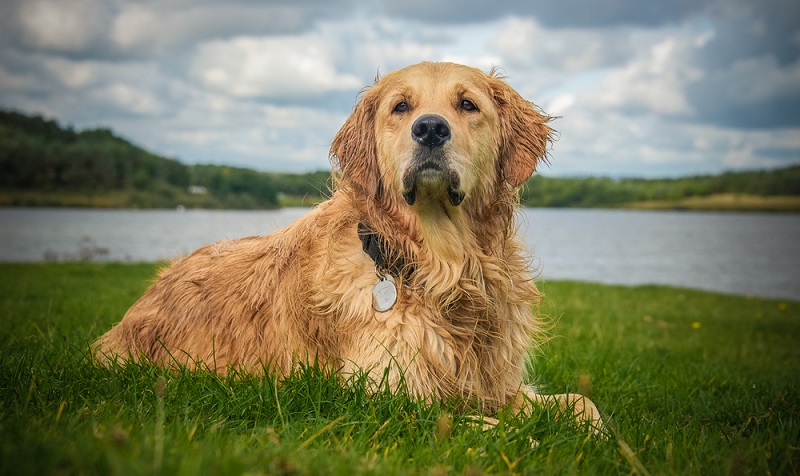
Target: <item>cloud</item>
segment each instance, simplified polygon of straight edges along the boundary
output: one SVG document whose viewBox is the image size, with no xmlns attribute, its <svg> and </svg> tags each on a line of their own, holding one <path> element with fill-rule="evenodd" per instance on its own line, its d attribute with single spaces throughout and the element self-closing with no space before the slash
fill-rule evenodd
<svg viewBox="0 0 800 476">
<path fill-rule="evenodd" d="M 81 89 L 90 86 L 96 82 L 98 78 L 98 67 L 96 63 L 91 61 L 75 61 L 58 57 L 50 57 L 42 60 L 42 66 L 65 86 L 71 89 Z"/>
<path fill-rule="evenodd" d="M 771 128 L 800 127 L 800 60 L 788 65 L 781 65 L 776 57 L 772 55 L 740 60 L 723 69 L 708 71 L 701 80 L 687 84 L 686 95 L 695 107 L 698 120 L 736 128 Z"/>
<path fill-rule="evenodd" d="M 36 49 L 69 53 L 78 53 L 84 50 L 103 35 L 110 12 L 107 4 L 94 0 L 26 0 L 9 6 L 18 21 L 17 26 L 21 33 L 20 38 L 24 44 Z"/>
<path fill-rule="evenodd" d="M 366 18 L 354 17 L 346 21 L 330 22 L 320 22 L 314 35 L 319 38 L 323 38 L 333 61 L 343 69 L 369 82 L 379 73 L 385 73 L 420 61 L 437 59 L 441 56 L 438 52 L 440 45 L 452 45 L 454 39 L 445 29 L 412 23 L 402 20 L 392 20 L 380 17 L 374 18 Z"/>
<path fill-rule="evenodd" d="M 800 3 L 792 0 L 763 0 L 757 1 L 734 0 L 716 2 L 710 12 L 708 22 L 714 35 L 698 53 L 698 60 L 711 69 L 727 69 L 740 60 L 767 56 L 775 58 L 781 66 L 794 63 L 800 58 Z"/>
<path fill-rule="evenodd" d="M 623 66 L 610 71 L 603 82 L 598 93 L 588 100 L 595 108 L 625 110 L 635 113 L 647 112 L 666 116 L 678 116 L 685 117 L 692 113 L 692 108 L 684 94 L 685 85 L 700 78 L 703 72 L 686 61 L 687 51 L 691 49 L 694 42 L 691 37 L 665 37 L 656 43 L 643 48 L 636 57 Z"/>
<path fill-rule="evenodd" d="M 351 10 L 354 2 L 350 0 L 310 0 L 300 3 L 284 0 L 265 2 L 240 1 L 223 3 L 206 0 L 178 0 L 157 2 L 122 0 L 5 0 L 0 7 L 0 39 L 6 44 L 30 51 L 65 53 L 73 57 L 99 59 L 110 59 L 166 57 L 191 50 L 197 43 L 240 36 L 298 34 L 309 30 L 320 20 L 340 18 Z"/>
<path fill-rule="evenodd" d="M 695 121 L 742 129 L 800 127 L 800 24 L 796 21 L 800 16 L 800 3 L 783 0 L 765 0 L 761 2 L 739 0 L 728 2 L 714 2 L 707 23 L 707 37 L 686 60 L 701 73 L 700 77 L 685 84 L 684 95 L 695 109 Z"/>
<path fill-rule="evenodd" d="M 291 2 L 202 2 L 198 4 L 185 2 L 162 2 L 122 4 L 120 12 L 115 19 L 111 31 L 111 39 L 119 50 L 142 54 L 166 54 L 200 42 L 229 39 L 237 36 L 258 35 L 280 35 L 305 32 L 317 19 L 341 15 L 341 7 L 349 2 L 333 1 L 329 2 L 305 2 L 298 4 Z"/>
<path fill-rule="evenodd" d="M 501 33 L 488 45 L 492 50 L 500 55 L 506 66 L 522 70 L 555 68 L 564 73 L 571 73 L 599 68 L 606 68 L 622 64 L 636 52 L 636 47 L 633 43 L 634 36 L 629 29 L 616 28 L 597 30 L 569 28 L 563 29 L 554 29 L 543 26 L 535 19 L 514 16 L 506 20 L 499 29 Z"/>
<path fill-rule="evenodd" d="M 600 115 L 591 110 L 573 107 L 553 124 L 560 132 L 560 138 L 554 145 L 552 165 L 539 171 L 547 175 L 643 176 L 654 177 L 714 173 L 724 170 L 768 168 L 786 166 L 799 162 L 800 136 L 797 129 L 767 130 L 740 130 L 686 122 L 664 121 L 655 115 L 628 115 L 613 111 Z"/>
<path fill-rule="evenodd" d="M 546 26 L 556 28 L 572 27 L 585 28 L 600 28 L 626 25 L 650 27 L 676 23 L 704 10 L 710 2 L 706 0 L 678 0 L 655 2 L 645 2 L 637 0 L 600 0 L 596 1 L 574 0 L 564 0 L 557 2 L 542 0 L 485 2 L 480 0 L 467 0 L 456 3 L 448 2 L 432 2 L 424 0 L 406 0 L 401 2 L 384 0 L 381 7 L 387 15 L 413 19 L 420 22 L 439 23 L 477 23 L 513 15 L 533 17 Z"/>
<path fill-rule="evenodd" d="M 190 153 L 183 159 L 192 162 L 225 163 L 259 169 L 301 172 L 326 168 L 330 140 L 346 118 L 346 114 L 328 112 L 306 107 L 289 107 L 257 104 L 247 100 L 225 96 L 214 96 L 210 102 L 190 102 L 177 116 L 169 118 L 165 121 L 167 132 L 157 146 L 163 150 L 181 150 Z M 205 117 L 210 119 L 198 124 L 197 117 Z"/>
<path fill-rule="evenodd" d="M 576 102 L 576 96 L 573 94 L 562 94 L 557 96 L 551 101 L 548 104 L 545 109 L 547 113 L 553 116 L 560 116 L 566 113 Z"/>
<path fill-rule="evenodd" d="M 338 73 L 322 40 L 311 37 L 264 37 L 260 38 L 241 37 L 230 40 L 217 41 L 204 44 L 199 47 L 194 59 L 192 69 L 194 77 L 206 86 L 225 93 L 240 97 L 285 97 L 315 96 L 334 91 L 359 89 L 363 84 L 353 75 Z"/>
<path fill-rule="evenodd" d="M 157 97 L 150 92 L 141 88 L 122 82 L 117 82 L 92 91 L 89 97 L 99 102 L 102 102 L 115 107 L 122 111 L 138 115 L 151 116 L 160 114 L 164 111 L 164 107 Z"/>
</svg>

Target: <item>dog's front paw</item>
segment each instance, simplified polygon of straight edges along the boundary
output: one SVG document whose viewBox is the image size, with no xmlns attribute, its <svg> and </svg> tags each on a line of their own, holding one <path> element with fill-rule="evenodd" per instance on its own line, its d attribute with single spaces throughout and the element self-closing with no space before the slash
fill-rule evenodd
<svg viewBox="0 0 800 476">
<path fill-rule="evenodd" d="M 540 406 L 555 406 L 558 410 L 559 414 L 568 414 L 576 419 L 580 422 L 588 422 L 592 433 L 598 435 L 602 433 L 604 426 L 601 415 L 596 406 L 589 398 L 579 394 L 571 394 L 543 395 L 537 394 L 531 389 L 524 389 L 518 393 L 514 403 L 515 410 L 526 410 L 530 411 L 530 400 Z"/>
<path fill-rule="evenodd" d="M 564 399 L 564 404 L 560 404 L 560 407 L 565 408 L 566 411 L 571 411 L 574 417 L 579 421 L 585 421 L 589 423 L 593 434 L 600 434 L 604 428 L 604 425 L 599 411 L 594 403 L 589 399 L 579 394 L 556 395 Z"/>
</svg>

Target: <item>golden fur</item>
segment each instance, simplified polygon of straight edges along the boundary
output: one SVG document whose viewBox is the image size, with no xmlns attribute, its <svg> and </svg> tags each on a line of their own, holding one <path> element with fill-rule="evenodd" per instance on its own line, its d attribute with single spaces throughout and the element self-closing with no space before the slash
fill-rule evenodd
<svg viewBox="0 0 800 476">
<path fill-rule="evenodd" d="M 116 326 L 97 341 L 97 357 L 102 362 L 118 357 L 138 359 L 143 356 L 159 364 L 203 365 L 222 373 L 232 366 L 254 372 L 268 370 L 286 375 L 298 362 L 316 361 L 344 372 L 365 369 L 379 381 L 388 367 L 391 385 L 403 379 L 412 393 L 426 399 L 453 395 L 477 398 L 491 406 L 522 401 L 520 395 L 547 402 L 523 384 L 524 365 L 532 337 L 541 329 L 532 309 L 541 299 L 529 271 L 526 252 L 516 233 L 514 211 L 518 201 L 517 190 L 545 156 L 551 132 L 547 117 L 494 74 L 450 63 L 421 63 L 386 75 L 364 91 L 354 111 L 332 142 L 331 159 L 340 170 L 331 198 L 288 227 L 269 236 L 218 242 L 202 248 L 169 266 Z M 398 298 L 393 308 L 382 314 L 373 310 L 371 291 L 376 282 L 375 263 L 363 250 L 357 230 L 360 222 L 374 231 L 403 266 L 396 274 Z M 412 138 L 411 127 L 424 114 L 435 114 L 449 123 L 451 137 L 435 151 Z M 575 404 L 586 419 L 598 419 L 597 409 L 584 398 L 554 396 L 560 405 Z M 439 162 L 436 170 L 413 171 L 426 156 Z"/>
</svg>

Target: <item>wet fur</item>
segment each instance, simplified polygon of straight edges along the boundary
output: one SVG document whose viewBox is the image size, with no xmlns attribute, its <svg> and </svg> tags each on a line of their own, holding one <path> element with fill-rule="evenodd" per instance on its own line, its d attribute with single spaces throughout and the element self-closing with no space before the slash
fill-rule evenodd
<svg viewBox="0 0 800 476">
<path fill-rule="evenodd" d="M 515 232 L 514 212 L 518 202 L 517 190 L 545 156 L 551 133 L 547 117 L 494 74 L 447 63 L 422 63 L 387 75 L 364 91 L 354 111 L 333 140 L 330 157 L 339 170 L 332 197 L 292 225 L 271 235 L 215 243 L 198 250 L 168 267 L 118 324 L 96 342 L 96 354 L 101 363 L 116 358 L 145 358 L 162 365 L 207 366 L 222 374 L 231 366 L 254 372 L 271 371 L 286 375 L 299 362 L 316 361 L 346 373 L 361 368 L 380 380 L 388 367 L 390 384 L 397 385 L 403 376 L 409 391 L 425 399 L 452 396 L 476 397 L 490 405 L 512 402 L 522 394 L 542 400 L 522 384 L 527 353 L 541 327 L 533 310 L 541 297 L 531 278 L 526 252 Z M 441 187 L 435 179 L 415 191 L 413 206 L 403 199 L 405 175 L 418 153 L 408 135 L 410 121 L 426 112 L 446 116 L 454 132 L 444 154 L 448 171 Z M 376 281 L 375 264 L 363 251 L 357 231 L 359 222 L 367 224 L 406 265 L 398 280 L 398 301 L 388 313 L 373 311 L 371 291 Z M 479 105 L 478 115 L 468 115 L 457 106 L 464 96 Z M 412 106 L 405 116 L 391 110 L 399 99 Z M 453 202 L 454 186 L 462 196 Z"/>
</svg>

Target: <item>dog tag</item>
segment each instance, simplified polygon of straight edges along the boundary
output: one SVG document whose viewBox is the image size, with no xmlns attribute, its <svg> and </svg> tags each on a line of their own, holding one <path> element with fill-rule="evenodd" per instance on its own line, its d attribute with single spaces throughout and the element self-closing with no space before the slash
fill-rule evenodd
<svg viewBox="0 0 800 476">
<path fill-rule="evenodd" d="M 378 312 L 385 312 L 391 309 L 397 300 L 397 292 L 392 275 L 386 274 L 379 277 L 378 281 L 373 288 L 372 292 L 373 296 L 373 307 Z"/>
</svg>

